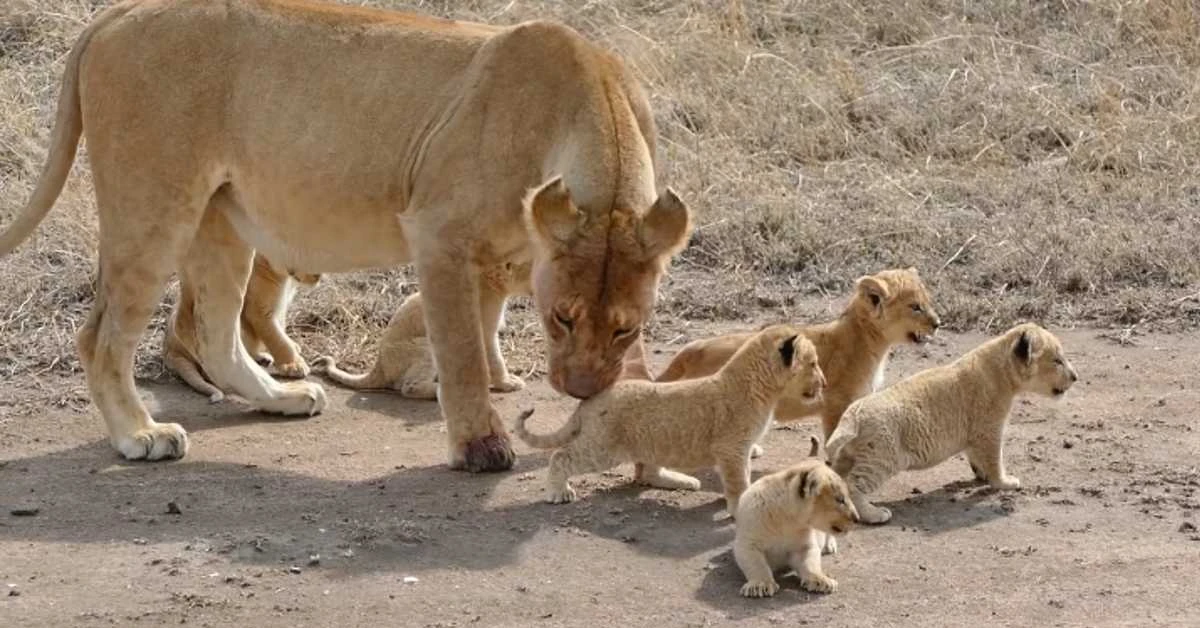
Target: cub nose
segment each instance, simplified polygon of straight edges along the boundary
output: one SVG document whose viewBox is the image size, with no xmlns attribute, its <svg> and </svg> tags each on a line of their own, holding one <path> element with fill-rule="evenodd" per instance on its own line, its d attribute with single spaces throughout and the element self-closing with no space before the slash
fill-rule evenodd
<svg viewBox="0 0 1200 628">
<path fill-rule="evenodd" d="M 931 325 L 932 329 L 936 331 L 936 330 L 940 328 L 941 324 L 940 318 L 935 316 L 931 321 Z"/>
<path fill-rule="evenodd" d="M 1078 377 L 1076 372 L 1074 369 L 1070 369 L 1069 374 L 1070 379 L 1073 383 L 1077 381 Z"/>
</svg>

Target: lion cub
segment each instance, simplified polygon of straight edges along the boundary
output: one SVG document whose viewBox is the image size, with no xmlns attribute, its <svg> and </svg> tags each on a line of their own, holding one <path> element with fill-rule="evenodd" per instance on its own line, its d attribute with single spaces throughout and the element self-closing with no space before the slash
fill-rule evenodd
<svg viewBox="0 0 1200 628">
<path fill-rule="evenodd" d="M 252 357 L 261 363 L 274 363 L 276 373 L 283 376 L 301 378 L 307 376 L 309 369 L 302 357 L 298 346 L 284 331 L 287 308 L 301 286 L 309 288 L 319 283 L 321 276 L 317 274 L 290 273 L 276 269 L 266 257 L 256 253 L 245 293 L 240 319 L 241 336 L 243 344 Z M 209 396 L 211 403 L 224 399 L 224 393 L 206 379 L 200 359 L 196 335 L 194 310 L 195 296 L 189 283 L 181 279 L 179 300 L 172 314 L 163 343 L 163 360 L 166 367 L 175 373 L 194 389 Z"/>
<path fill-rule="evenodd" d="M 1001 489 L 1019 489 L 1020 481 L 1006 473 L 1003 458 L 1003 437 L 1012 401 L 1020 393 L 1036 393 L 1059 398 L 1077 381 L 1077 374 L 1065 356 L 1058 338 L 1039 326 L 1029 323 L 1017 326 L 970 351 L 951 364 L 926 370 L 853 403 L 826 444 L 834 469 L 846 479 L 862 522 L 885 523 L 891 518 L 890 510 L 871 504 L 866 497 L 896 472 L 930 468 L 965 450 L 975 477 Z"/>
<path fill-rule="evenodd" d="M 376 362 L 368 373 L 352 374 L 338 368 L 332 356 L 320 357 L 313 366 L 339 384 L 356 389 L 391 389 L 410 399 L 437 399 L 437 370 L 426 333 L 421 294 L 417 292 L 407 297 L 392 317 L 380 342 Z M 481 319 L 484 323 L 485 350 L 493 391 L 510 392 L 522 389 L 525 382 L 508 371 L 500 349 L 498 332 L 503 328 L 505 303 L 509 295 L 529 295 L 531 262 L 507 263 L 482 269 L 480 279 L 480 295 Z"/>
<path fill-rule="evenodd" d="M 824 437 L 833 432 L 841 415 L 852 402 L 882 385 L 887 356 L 892 347 L 904 343 L 924 343 L 941 325 L 930 295 L 915 268 L 887 270 L 857 279 L 855 292 L 842 314 L 835 321 L 801 328 L 801 333 L 811 340 L 817 349 L 821 368 L 829 384 L 820 400 L 805 398 L 802 386 L 794 382 L 781 397 L 774 411 L 774 420 L 781 422 L 790 422 L 816 415 L 820 417 Z M 698 377 L 716 372 L 754 333 L 742 332 L 694 341 L 684 346 L 674 357 L 656 381 L 667 382 Z M 754 456 L 762 453 L 756 444 Z"/>
<path fill-rule="evenodd" d="M 764 329 L 746 342 L 720 370 L 706 377 L 679 382 L 658 383 L 641 380 L 621 380 L 606 391 L 581 402 L 565 426 L 552 435 L 531 435 L 524 424 L 533 411 L 528 409 L 517 420 L 514 431 L 527 445 L 542 449 L 562 447 L 551 456 L 547 479 L 550 503 L 572 502 L 576 495 L 568 480 L 573 475 L 606 470 L 625 462 L 642 463 L 646 471 L 642 480 L 662 488 L 699 489 L 698 479 L 669 469 L 696 469 L 715 465 L 721 475 L 728 512 L 736 516 L 739 497 L 749 483 L 748 449 L 767 426 L 771 409 L 786 386 L 798 379 L 805 394 L 816 399 L 825 385 L 814 346 L 792 326 L 778 325 Z"/>
<path fill-rule="evenodd" d="M 813 436 L 809 458 L 786 469 L 760 477 L 743 494 L 738 506 L 733 556 L 747 581 L 741 588 L 741 595 L 748 597 L 771 597 L 780 589 L 773 575 L 776 570 L 790 568 L 796 572 L 804 589 L 819 593 L 833 593 L 838 583 L 823 573 L 821 565 L 821 549 L 825 542 L 824 535 L 841 534 L 852 528 L 858 517 L 844 480 L 819 458 L 820 442 Z"/>
</svg>

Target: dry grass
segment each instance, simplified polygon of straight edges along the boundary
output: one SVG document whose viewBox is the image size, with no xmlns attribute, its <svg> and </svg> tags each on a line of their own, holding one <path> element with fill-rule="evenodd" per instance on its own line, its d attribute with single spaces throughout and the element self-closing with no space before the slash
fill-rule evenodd
<svg viewBox="0 0 1200 628">
<path fill-rule="evenodd" d="M 842 295 L 856 276 L 885 267 L 914 265 L 931 281 L 951 327 L 995 329 L 1022 318 L 1069 324 L 1192 326 L 1200 321 L 1200 217 L 1200 45 L 1200 15 L 1189 0 L 1020 2 L 771 0 L 753 2 L 640 0 L 569 2 L 488 0 L 405 3 L 384 0 L 374 4 L 505 24 L 536 17 L 557 17 L 624 54 L 650 89 L 661 132 L 662 180 L 678 189 L 695 210 L 700 227 L 664 287 L 656 335 L 673 337 L 688 320 L 815 316 Z M 94 220 L 86 168 L 80 168 L 38 236 L 0 266 L 0 377 L 77 373 L 73 334 L 89 306 L 94 265 Z M 25 201 L 43 160 L 64 55 L 100 0 L 6 0 L 0 12 L 0 221 L 6 224 Z M 331 277 L 297 305 L 292 322 L 310 354 L 332 352 L 359 364 L 368 359 L 380 330 L 410 285 L 405 270 Z M 506 337 L 517 368 L 536 371 L 540 341 L 532 319 L 518 302 Z M 159 372 L 156 349 L 161 333 L 151 333 L 138 361 L 143 376 Z"/>
</svg>

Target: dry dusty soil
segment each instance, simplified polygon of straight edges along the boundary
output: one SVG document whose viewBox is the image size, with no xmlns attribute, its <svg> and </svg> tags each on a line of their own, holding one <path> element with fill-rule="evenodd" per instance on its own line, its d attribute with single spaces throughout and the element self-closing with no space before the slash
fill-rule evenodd
<svg viewBox="0 0 1200 628">
<path fill-rule="evenodd" d="M 742 579 L 731 557 L 732 524 L 724 520 L 717 478 L 707 471 L 700 493 L 645 490 L 629 485 L 630 466 L 582 479 L 581 501 L 564 507 L 542 504 L 545 454 L 524 449 L 514 472 L 475 476 L 446 470 L 437 407 L 384 394 L 350 394 L 332 387 L 329 411 L 309 420 L 285 420 L 246 411 L 232 403 L 213 405 L 173 380 L 142 382 L 159 418 L 180 421 L 192 432 L 192 452 L 179 463 L 123 463 L 105 442 L 95 409 L 48 408 L 40 413 L 0 420 L 0 626 L 187 625 L 215 626 L 378 625 L 418 626 L 997 625 L 1195 625 L 1200 614 L 1200 517 L 1200 435 L 1195 424 L 1200 340 L 1194 336 L 1146 335 L 1121 339 L 1091 329 L 1060 332 L 1083 379 L 1063 400 L 1019 400 L 1007 442 L 1009 470 L 1024 481 L 1020 492 L 997 492 L 973 483 L 964 460 L 892 479 L 880 497 L 896 513 L 891 524 L 852 531 L 825 565 L 841 589 L 827 596 L 805 593 L 790 576 L 775 599 L 747 600 L 737 595 Z M 889 380 L 957 355 L 982 339 L 979 335 L 945 335 L 926 348 L 904 347 L 895 352 Z M 535 428 L 549 430 L 572 406 L 537 380 L 526 391 L 496 398 L 506 416 L 536 402 Z M 776 469 L 804 455 L 810 423 L 771 431 L 755 472 Z M 655 361 L 661 366 L 672 348 L 660 346 Z M 4 386 L 31 386 L 28 376 Z"/>
</svg>

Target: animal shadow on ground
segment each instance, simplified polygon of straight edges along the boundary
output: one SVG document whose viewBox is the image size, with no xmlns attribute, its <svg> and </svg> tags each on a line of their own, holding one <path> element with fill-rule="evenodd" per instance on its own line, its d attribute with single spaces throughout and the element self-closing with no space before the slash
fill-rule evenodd
<svg viewBox="0 0 1200 628">
<path fill-rule="evenodd" d="M 699 601 L 729 613 L 727 619 L 737 621 L 763 614 L 817 601 L 825 595 L 807 592 L 801 587 L 799 578 L 788 570 L 776 570 L 775 577 L 781 589 L 771 598 L 748 599 L 741 596 L 740 589 L 746 580 L 737 565 L 731 548 L 712 557 L 701 584 L 693 596 Z M 836 562 L 836 557 L 824 556 L 823 561 L 827 571 L 832 560 Z M 836 579 L 836 574 L 830 574 Z"/>
<path fill-rule="evenodd" d="M 1008 515 L 1013 511 L 1013 501 L 1019 491 L 1002 491 L 992 488 L 984 483 L 972 479 L 950 482 L 932 491 L 914 494 L 905 499 L 889 501 L 875 501 L 876 504 L 891 509 L 893 517 L 886 525 L 897 525 L 920 530 L 925 533 L 934 534 L 977 525 Z M 863 525 L 859 528 L 868 532 L 873 526 Z"/>
<path fill-rule="evenodd" d="M 651 556 L 688 557 L 707 552 L 732 540 L 732 526 L 713 519 L 724 503 L 718 500 L 691 509 L 672 504 L 678 494 L 631 485 L 627 468 L 617 486 L 585 491 L 583 501 L 559 506 L 542 503 L 547 452 L 524 453 L 510 473 L 476 475 L 449 470 L 444 464 L 395 468 L 381 475 L 347 481 L 322 473 L 295 471 L 286 468 L 293 455 L 275 446 L 270 460 L 256 455 L 251 440 L 237 462 L 198 460 L 196 454 L 177 462 L 137 463 L 120 460 L 105 439 L 80 446 L 6 461 L 0 467 L 0 539 L 64 543 L 188 544 L 184 549 L 221 555 L 234 562 L 265 566 L 304 563 L 310 555 L 321 555 L 319 569 L 347 572 L 396 571 L 412 572 L 447 567 L 486 571 L 516 563 L 522 545 L 542 531 L 593 534 Z M 233 404 L 210 405 L 201 395 L 181 399 L 165 390 L 156 415 L 163 421 L 180 421 L 193 435 L 243 424 L 296 421 L 239 409 Z M 414 420 L 425 424 L 438 419 L 437 404 L 396 400 L 419 408 Z M 39 509 L 35 517 L 8 516 L 8 510 L 28 504 Z M 333 453 L 331 459 L 317 461 L 317 472 L 344 467 Z M 598 475 L 589 475 L 579 485 L 596 487 Z M 428 428 L 410 436 L 429 440 Z M 506 483 L 501 499 L 496 496 L 499 484 Z M 153 397 L 157 386 L 144 386 Z"/>
</svg>

